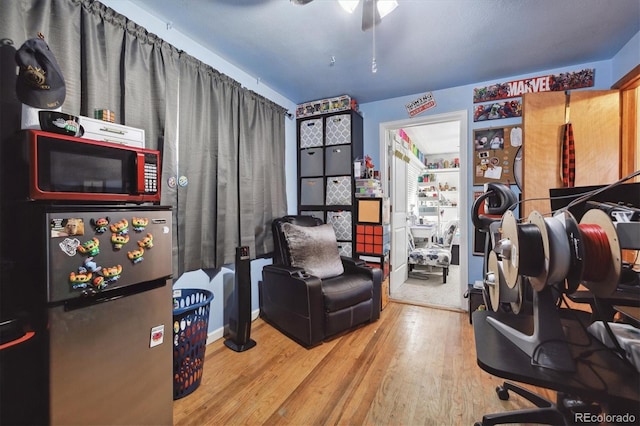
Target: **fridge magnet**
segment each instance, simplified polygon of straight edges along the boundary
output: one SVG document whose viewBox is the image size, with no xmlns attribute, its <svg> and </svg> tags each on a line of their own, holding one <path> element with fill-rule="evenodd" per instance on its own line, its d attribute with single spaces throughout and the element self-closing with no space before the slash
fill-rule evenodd
<svg viewBox="0 0 640 426">
<path fill-rule="evenodd" d="M 513 175 L 513 171 L 517 149 L 517 145 L 521 145 L 522 135 L 521 130 L 519 126 L 505 126 L 501 127 L 474 130 L 474 172 L 473 185 L 481 185 L 492 182 L 499 182 L 507 184 L 515 184 L 515 179 Z M 514 135 L 516 140 L 512 141 Z M 516 129 L 520 131 L 513 131 Z"/>
<path fill-rule="evenodd" d="M 96 233 L 101 233 L 99 234 L 106 232 L 109 226 L 109 217 L 104 217 L 106 218 L 91 219 L 90 222 L 92 226 L 93 226 Z"/>
<path fill-rule="evenodd" d="M 100 251 L 99 247 L 100 241 L 95 237 L 87 241 L 79 246 L 78 250 L 81 254 L 85 254 L 89 256 L 94 256 L 98 255 Z"/>
<path fill-rule="evenodd" d="M 139 249 L 131 251 L 130 251 L 126 254 L 133 264 L 136 264 L 144 260 L 143 258 L 144 252 L 144 248 L 140 247 Z"/>
<path fill-rule="evenodd" d="M 122 271 L 122 266 L 118 264 L 118 265 L 103 268 L 102 273 L 106 281 L 106 284 L 111 283 L 116 281 L 120 278 Z"/>
<path fill-rule="evenodd" d="M 94 260 L 93 262 L 93 257 L 90 256 L 83 261 L 83 265 L 82 268 L 86 271 L 94 273 L 94 272 L 98 272 L 102 269 Z"/>
<path fill-rule="evenodd" d="M 107 286 L 107 284 L 105 281 L 104 277 L 100 275 L 97 275 L 97 276 L 93 278 L 92 283 L 95 288 L 101 290 Z"/>
<path fill-rule="evenodd" d="M 85 270 L 84 272 L 71 272 L 69 276 L 69 281 L 73 289 L 82 289 L 86 288 L 90 284 L 87 284 L 91 281 L 93 274 Z"/>
<path fill-rule="evenodd" d="M 84 235 L 84 223 L 82 219 L 78 218 L 55 218 L 51 220 L 50 226 L 51 232 L 51 237 L 79 236 Z"/>
<path fill-rule="evenodd" d="M 141 232 L 145 229 L 149 222 L 148 218 L 143 218 L 133 217 L 132 220 L 132 226 L 135 232 Z"/>
<path fill-rule="evenodd" d="M 80 246 L 80 242 L 78 239 L 74 238 L 65 238 L 61 243 L 60 241 L 59 246 L 62 251 L 70 257 L 74 257 L 77 252 L 77 248 Z"/>
<path fill-rule="evenodd" d="M 153 247 L 153 237 L 151 233 L 148 233 L 146 237 L 137 243 L 139 247 L 143 248 L 148 249 Z"/>
<path fill-rule="evenodd" d="M 489 103 L 491 104 L 478 105 L 474 112 L 474 122 L 507 118 L 520 117 L 522 116 L 522 105 L 520 100 L 510 100 L 512 101 Z"/>
<path fill-rule="evenodd" d="M 129 236 L 128 234 L 124 234 L 112 233 L 111 242 L 114 249 L 117 250 L 121 249 L 125 244 L 129 242 Z"/>
<path fill-rule="evenodd" d="M 121 220 L 110 225 L 110 229 L 113 233 L 122 234 L 127 234 L 128 232 L 128 228 L 129 222 L 125 219 L 121 219 Z"/>
</svg>

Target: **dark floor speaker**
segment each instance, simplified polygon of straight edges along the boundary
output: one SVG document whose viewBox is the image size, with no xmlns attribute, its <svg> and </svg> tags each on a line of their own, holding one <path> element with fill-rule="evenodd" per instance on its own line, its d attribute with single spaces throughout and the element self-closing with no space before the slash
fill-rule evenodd
<svg viewBox="0 0 640 426">
<path fill-rule="evenodd" d="M 229 336 L 224 342 L 227 347 L 237 352 L 241 352 L 250 349 L 257 344 L 250 338 L 251 322 L 251 280 L 249 247 L 237 247 L 236 250 L 234 289 L 232 300 L 232 304 L 229 320 Z"/>
</svg>

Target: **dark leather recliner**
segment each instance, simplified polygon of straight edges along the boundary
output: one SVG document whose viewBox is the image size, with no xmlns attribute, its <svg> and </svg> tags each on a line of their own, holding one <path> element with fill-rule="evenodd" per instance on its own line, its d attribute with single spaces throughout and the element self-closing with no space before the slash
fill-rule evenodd
<svg viewBox="0 0 640 426">
<path fill-rule="evenodd" d="M 263 267 L 263 279 L 260 285 L 260 316 L 267 322 L 305 347 L 312 347 L 331 337 L 353 329 L 365 323 L 375 321 L 380 318 L 381 302 L 381 285 L 382 273 L 380 269 L 367 266 L 363 261 L 346 257 L 340 257 L 344 271 L 341 275 L 322 279 L 309 274 L 301 267 L 292 266 L 292 253 L 283 227 L 285 223 L 307 227 L 324 225 L 321 220 L 311 216 L 286 216 L 274 220 L 272 224 L 274 243 L 273 264 Z M 318 244 L 314 245 L 314 240 L 310 239 L 305 242 L 310 253 L 318 252 Z"/>
</svg>

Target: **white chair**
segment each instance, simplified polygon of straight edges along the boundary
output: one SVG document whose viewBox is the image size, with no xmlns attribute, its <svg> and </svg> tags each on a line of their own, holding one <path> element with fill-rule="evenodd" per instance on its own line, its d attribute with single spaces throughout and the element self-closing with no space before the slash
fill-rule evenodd
<svg viewBox="0 0 640 426">
<path fill-rule="evenodd" d="M 459 224 L 458 218 L 450 221 L 446 224 L 442 234 L 442 241 L 440 244 L 436 243 L 429 243 L 423 247 L 416 247 L 414 240 L 411 234 L 409 236 L 409 255 L 408 260 L 410 276 L 425 279 L 429 279 L 424 273 L 424 269 L 420 268 L 420 272 L 415 268 L 420 266 L 437 267 L 441 267 L 442 271 L 443 283 L 446 283 L 449 267 L 452 257 L 451 252 L 453 240 Z"/>
</svg>

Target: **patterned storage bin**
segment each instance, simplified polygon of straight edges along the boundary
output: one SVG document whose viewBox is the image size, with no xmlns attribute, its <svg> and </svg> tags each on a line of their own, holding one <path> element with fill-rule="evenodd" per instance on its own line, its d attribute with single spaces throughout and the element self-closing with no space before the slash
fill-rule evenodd
<svg viewBox="0 0 640 426">
<path fill-rule="evenodd" d="M 300 123 L 300 148 L 306 148 L 322 146 L 323 142 L 323 133 L 322 118 L 313 119 L 305 120 Z"/>
<path fill-rule="evenodd" d="M 334 229 L 336 236 L 337 240 L 352 240 L 352 215 L 350 211 L 328 211 L 327 214 L 327 218 L 326 222 L 332 225 Z"/>
<path fill-rule="evenodd" d="M 173 388 L 173 399 L 176 400 L 188 395 L 199 387 L 203 372 L 205 352 L 208 332 L 208 324 L 210 308 L 210 303 L 213 298 L 213 293 L 207 290 L 197 289 L 175 289 L 173 293 L 173 329 L 174 333 L 173 350 L 174 383 Z"/>
<path fill-rule="evenodd" d="M 351 114 L 340 114 L 326 118 L 326 126 L 325 145 L 348 144 L 351 142 Z"/>
<path fill-rule="evenodd" d="M 351 257 L 353 252 L 352 249 L 352 243 L 350 242 L 338 242 L 338 249 L 340 256 Z"/>
<path fill-rule="evenodd" d="M 330 177 L 326 178 L 326 205 L 351 205 L 352 191 L 351 176 L 337 176 L 335 177 Z"/>
</svg>

